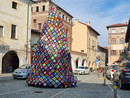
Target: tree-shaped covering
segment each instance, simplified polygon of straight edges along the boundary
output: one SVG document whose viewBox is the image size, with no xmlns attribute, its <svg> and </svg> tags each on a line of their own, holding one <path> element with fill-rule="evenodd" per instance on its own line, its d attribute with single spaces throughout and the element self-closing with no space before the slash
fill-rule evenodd
<svg viewBox="0 0 130 98">
<path fill-rule="evenodd" d="M 34 54 L 33 61 L 31 67 L 31 71 L 29 76 L 27 80 L 27 83 L 31 85 L 38 85 L 54 87 L 56 88 L 62 86 L 66 86 L 64 87 L 70 86 L 74 86 L 76 83 L 75 79 L 74 81 L 74 76 L 72 71 L 71 62 L 71 58 L 70 51 L 68 45 L 66 34 L 64 31 L 64 29 L 62 21 L 60 16 L 57 11 L 53 8 L 52 8 L 48 15 L 47 19 L 43 25 L 43 29 L 40 36 L 39 41 L 38 41 L 36 50 Z"/>
</svg>

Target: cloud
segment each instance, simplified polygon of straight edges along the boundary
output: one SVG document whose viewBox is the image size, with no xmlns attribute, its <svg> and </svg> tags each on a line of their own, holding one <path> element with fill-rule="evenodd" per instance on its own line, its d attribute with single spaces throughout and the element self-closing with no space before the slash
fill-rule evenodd
<svg viewBox="0 0 130 98">
<path fill-rule="evenodd" d="M 82 22 L 87 23 L 85 22 L 91 20 L 91 25 L 94 29 L 100 33 L 100 36 L 98 40 L 100 45 L 103 46 L 108 46 L 108 32 L 106 26 L 118 23 L 125 23 L 130 17 L 130 11 L 129 13 L 130 5 L 130 1 L 128 0 L 79 0 L 53 0 L 54 2 L 71 14 L 74 18 L 74 19 L 78 19 Z"/>
</svg>

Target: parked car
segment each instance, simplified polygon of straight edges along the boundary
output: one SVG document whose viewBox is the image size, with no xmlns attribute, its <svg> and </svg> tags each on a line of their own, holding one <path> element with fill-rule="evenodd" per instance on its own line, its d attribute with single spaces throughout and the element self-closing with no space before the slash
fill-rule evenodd
<svg viewBox="0 0 130 98">
<path fill-rule="evenodd" d="M 114 77 L 113 76 L 115 71 L 117 70 L 118 64 L 114 64 L 109 66 L 108 67 L 106 74 L 107 72 L 106 76 L 107 74 L 107 78 L 108 78 L 112 81 Z"/>
<path fill-rule="evenodd" d="M 84 66 L 81 66 L 79 67 L 74 70 L 74 74 L 89 74 L 90 72 L 89 68 Z"/>
<path fill-rule="evenodd" d="M 123 89 L 125 85 L 128 85 L 126 84 L 130 85 L 130 61 L 122 61 L 118 67 L 114 74 L 114 80 L 118 83 L 120 88 Z"/>
<path fill-rule="evenodd" d="M 14 79 L 19 78 L 27 78 L 30 72 L 31 66 L 30 64 L 25 64 L 21 66 L 15 70 L 14 71 L 12 74 L 12 75 Z"/>
</svg>

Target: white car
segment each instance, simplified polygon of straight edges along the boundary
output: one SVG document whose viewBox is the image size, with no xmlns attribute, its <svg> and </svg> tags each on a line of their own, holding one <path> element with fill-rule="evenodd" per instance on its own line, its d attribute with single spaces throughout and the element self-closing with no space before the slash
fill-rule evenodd
<svg viewBox="0 0 130 98">
<path fill-rule="evenodd" d="M 15 72 L 12 73 L 14 79 L 19 78 L 23 79 L 21 78 L 27 78 L 30 72 L 31 66 L 30 64 L 26 64 L 21 66 L 17 69 L 13 71 Z"/>
<path fill-rule="evenodd" d="M 89 72 L 90 72 L 88 67 L 82 66 L 79 67 L 74 70 L 74 74 L 89 74 Z"/>
</svg>

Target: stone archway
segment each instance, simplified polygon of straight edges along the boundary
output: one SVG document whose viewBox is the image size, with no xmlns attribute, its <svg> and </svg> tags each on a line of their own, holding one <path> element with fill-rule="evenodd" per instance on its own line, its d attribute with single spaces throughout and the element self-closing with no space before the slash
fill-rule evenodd
<svg viewBox="0 0 130 98">
<path fill-rule="evenodd" d="M 19 67 L 19 59 L 16 52 L 14 51 L 10 51 L 8 52 L 3 56 L 2 61 L 2 73 L 8 73 L 12 72 Z"/>
<path fill-rule="evenodd" d="M 83 59 L 82 62 L 82 66 L 89 66 L 87 64 L 87 60 L 85 59 Z"/>
<path fill-rule="evenodd" d="M 95 65 L 93 61 L 92 63 L 92 67 L 95 68 Z"/>
<path fill-rule="evenodd" d="M 76 59 L 76 68 L 78 68 L 78 63 L 79 59 L 80 58 Z"/>
</svg>

